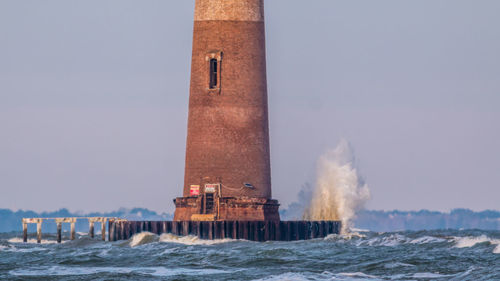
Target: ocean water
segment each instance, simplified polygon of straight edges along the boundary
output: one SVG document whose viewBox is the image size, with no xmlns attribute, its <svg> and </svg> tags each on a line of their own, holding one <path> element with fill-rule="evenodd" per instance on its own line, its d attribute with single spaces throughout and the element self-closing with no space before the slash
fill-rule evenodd
<svg viewBox="0 0 500 281">
<path fill-rule="evenodd" d="M 178 237 L 171 235 L 158 236 L 148 233 L 138 234 L 129 240 L 110 243 L 92 239 L 80 233 L 77 240 L 54 244 L 55 236 L 49 234 L 44 236 L 43 244 L 36 244 L 34 240 L 22 244 L 21 233 L 0 234 L 0 279 L 5 280 L 500 280 L 500 231 L 468 231 L 448 230 L 443 231 L 399 232 L 387 233 L 361 232 L 348 235 L 332 235 L 326 238 L 306 241 L 261 243 L 237 240 L 203 241 L 195 237 Z"/>
</svg>

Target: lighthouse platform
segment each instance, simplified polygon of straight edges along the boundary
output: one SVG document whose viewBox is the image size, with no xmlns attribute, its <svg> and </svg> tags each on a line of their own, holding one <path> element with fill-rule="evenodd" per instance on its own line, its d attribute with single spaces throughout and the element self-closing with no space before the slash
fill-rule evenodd
<svg viewBox="0 0 500 281">
<path fill-rule="evenodd" d="M 319 238 L 323 238 L 331 234 L 339 234 L 341 230 L 341 221 L 109 221 L 108 241 L 113 241 L 126 240 L 139 233 L 144 232 L 150 232 L 159 235 L 168 233 L 180 236 L 195 236 L 201 239 L 209 240 L 224 239 L 238 239 L 261 242 L 270 241 L 285 241 L 306 240 Z"/>
</svg>

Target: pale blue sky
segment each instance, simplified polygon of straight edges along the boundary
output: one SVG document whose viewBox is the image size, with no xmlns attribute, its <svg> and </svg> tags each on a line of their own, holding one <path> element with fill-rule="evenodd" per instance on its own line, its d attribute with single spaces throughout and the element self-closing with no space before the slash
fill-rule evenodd
<svg viewBox="0 0 500 281">
<path fill-rule="evenodd" d="M 273 185 L 273 196 L 286 205 L 294 200 L 304 182 L 314 182 L 316 160 L 326 149 L 335 147 L 341 137 L 349 140 L 354 148 L 359 169 L 372 191 L 369 209 L 427 209 L 445 210 L 462 206 L 476 210 L 500 209 L 500 51 L 500 1 L 426 0 L 333 1 L 329 0 L 266 0 L 267 45 Z M 172 199 L 182 193 L 192 30 L 193 1 L 183 0 L 0 0 L 0 190 L 0 208 L 51 210 L 67 206 L 70 210 L 103 211 L 124 207 L 146 207 L 159 211 L 173 212 Z"/>
</svg>

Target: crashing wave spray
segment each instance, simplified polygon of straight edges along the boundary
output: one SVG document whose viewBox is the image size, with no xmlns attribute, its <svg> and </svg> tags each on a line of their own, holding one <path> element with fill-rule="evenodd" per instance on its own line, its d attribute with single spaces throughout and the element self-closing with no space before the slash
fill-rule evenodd
<svg viewBox="0 0 500 281">
<path fill-rule="evenodd" d="M 341 140 L 336 148 L 328 151 L 318 159 L 317 175 L 317 179 L 310 204 L 304 211 L 303 219 L 310 220 L 341 220 L 343 225 L 342 232 L 348 232 L 351 226 L 352 219 L 355 218 L 356 212 L 361 209 L 370 197 L 370 192 L 368 187 L 358 175 L 357 171 L 354 167 L 354 158 L 351 148 L 346 140 Z"/>
</svg>

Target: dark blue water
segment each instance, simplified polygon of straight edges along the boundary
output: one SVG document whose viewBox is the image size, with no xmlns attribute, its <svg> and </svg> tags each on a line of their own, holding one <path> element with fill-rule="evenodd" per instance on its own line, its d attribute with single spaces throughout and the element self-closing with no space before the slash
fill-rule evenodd
<svg viewBox="0 0 500 281">
<path fill-rule="evenodd" d="M 291 242 L 270 242 L 264 243 L 228 240 L 220 241 L 202 241 L 192 237 L 177 238 L 171 235 L 156 236 L 151 234 L 142 234 L 128 241 L 110 243 L 91 239 L 81 234 L 77 240 L 58 245 L 54 243 L 55 237 L 48 234 L 40 246 L 34 243 L 22 244 L 20 233 L 0 234 L 0 279 L 13 280 L 500 280 L 500 232 L 476 231 L 423 231 L 417 232 L 379 233 L 367 232 L 351 236 L 330 236 L 325 239 Z"/>
</svg>

